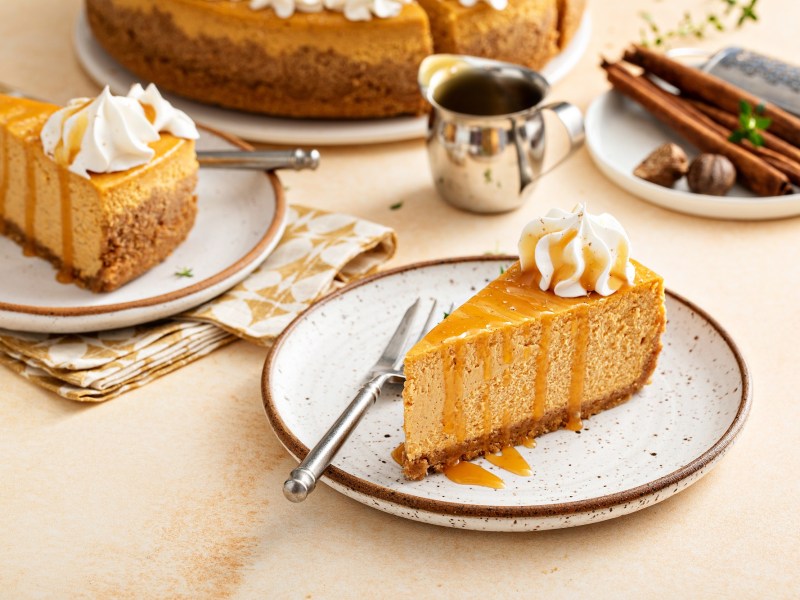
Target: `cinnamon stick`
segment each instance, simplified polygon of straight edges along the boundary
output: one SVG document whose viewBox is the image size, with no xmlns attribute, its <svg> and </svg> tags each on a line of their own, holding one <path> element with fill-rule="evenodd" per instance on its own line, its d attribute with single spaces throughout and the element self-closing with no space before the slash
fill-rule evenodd
<svg viewBox="0 0 800 600">
<path fill-rule="evenodd" d="M 697 118 L 675 102 L 675 96 L 636 76 L 618 64 L 611 64 L 604 60 L 602 66 L 613 86 L 621 92 L 639 103 L 653 115 L 685 138 L 702 151 L 721 154 L 729 158 L 736 168 L 740 179 L 746 186 L 759 196 L 774 196 L 792 193 L 792 187 L 787 177 L 768 163 L 739 146 L 728 141 L 726 137 Z"/>
<path fill-rule="evenodd" d="M 785 175 L 793 184 L 800 185 L 800 163 L 787 156 L 768 148 L 753 145 L 749 140 L 743 140 L 736 145 L 759 157 Z M 731 131 L 705 113 L 693 102 L 680 96 L 671 95 L 676 104 L 690 116 L 697 121 L 727 139 L 729 138 Z M 663 92 L 658 86 L 641 74 L 638 78 L 653 89 Z M 783 142 L 790 148 L 797 150 L 792 146 Z M 737 122 L 737 118 L 733 117 Z"/>
<path fill-rule="evenodd" d="M 633 50 L 625 51 L 624 60 L 638 66 L 680 89 L 682 93 L 699 99 L 734 114 L 739 114 L 739 103 L 742 99 L 754 107 L 764 104 L 764 116 L 772 119 L 770 131 L 795 146 L 800 148 L 800 119 L 769 102 L 764 101 L 754 95 L 715 76 L 673 60 L 664 55 L 634 44 Z"/>
<path fill-rule="evenodd" d="M 691 105 L 704 114 L 727 129 L 731 132 L 740 126 L 737 116 L 699 100 L 687 99 Z M 792 145 L 767 131 L 761 131 L 765 147 L 784 155 L 795 162 L 800 163 L 800 149 Z"/>
</svg>

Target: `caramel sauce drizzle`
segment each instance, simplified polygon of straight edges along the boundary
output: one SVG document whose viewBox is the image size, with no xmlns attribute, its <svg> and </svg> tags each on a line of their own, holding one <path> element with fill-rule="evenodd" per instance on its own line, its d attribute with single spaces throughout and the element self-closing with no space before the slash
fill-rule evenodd
<svg viewBox="0 0 800 600">
<path fill-rule="evenodd" d="M 443 429 L 445 433 L 455 435 L 457 442 L 463 442 L 466 437 L 466 416 L 463 407 L 463 372 L 465 361 L 465 346 L 461 344 L 456 346 L 452 369 L 447 369 L 447 362 L 450 358 L 448 349 L 443 350 L 443 362 L 445 377 L 444 385 L 445 393 L 445 398 L 443 416 Z"/>
<path fill-rule="evenodd" d="M 75 124 L 69 132 L 66 145 L 61 137 L 54 151 L 54 160 L 61 165 L 68 166 L 72 164 L 80 151 L 81 145 L 81 141 L 89 124 L 87 113 L 80 113 L 76 118 Z M 65 121 L 86 106 L 88 102 L 76 107 L 65 117 Z"/>
<path fill-rule="evenodd" d="M 512 331 L 509 329 L 504 329 L 502 333 L 503 337 L 503 358 L 504 364 L 509 365 L 513 360 L 513 354 Z"/>
<path fill-rule="evenodd" d="M 443 472 L 447 478 L 455 483 L 465 485 L 474 485 L 496 489 L 502 489 L 506 486 L 501 478 L 480 466 L 468 461 L 463 461 L 453 465 L 445 467 Z"/>
<path fill-rule="evenodd" d="M 391 456 L 397 464 L 403 466 L 405 455 L 404 443 L 400 443 L 391 453 Z"/>
<path fill-rule="evenodd" d="M 572 324 L 575 349 L 568 403 L 568 420 L 566 427 L 573 431 L 578 431 L 582 428 L 581 413 L 581 403 L 584 388 L 586 365 L 586 348 L 588 343 L 589 329 L 588 312 L 584 311 Z"/>
<path fill-rule="evenodd" d="M 442 348 L 442 359 L 444 383 L 444 401 L 442 417 L 442 426 L 445 434 L 455 434 L 456 406 L 455 373 L 457 364 L 452 368 L 448 368 L 451 360 L 448 348 Z"/>
<path fill-rule="evenodd" d="M 494 372 L 493 357 L 491 351 L 491 347 L 487 340 L 483 340 L 477 346 L 478 355 L 483 365 L 483 374 L 484 382 L 489 382 L 493 377 Z"/>
<path fill-rule="evenodd" d="M 25 225 L 25 239 L 23 249 L 24 255 L 31 256 L 35 254 L 34 250 L 35 228 L 36 202 L 37 197 L 36 190 L 36 183 L 33 154 L 30 148 L 26 147 L 25 151 L 26 173 Z"/>
<path fill-rule="evenodd" d="M 140 103 L 144 111 L 145 116 L 150 123 L 153 124 L 155 123 L 156 113 L 155 109 L 151 104 Z"/>
<path fill-rule="evenodd" d="M 524 447 L 531 449 L 536 447 L 536 442 L 535 438 L 531 437 L 525 437 L 522 444 Z"/>
<path fill-rule="evenodd" d="M 532 471 L 530 466 L 515 447 L 511 446 L 504 446 L 499 454 L 487 453 L 484 458 L 493 465 L 517 475 L 525 477 L 532 475 Z"/>
<path fill-rule="evenodd" d="M 539 346 L 539 351 L 536 358 L 533 417 L 540 420 L 544 414 L 546 404 L 547 386 L 547 378 L 549 362 L 549 355 L 550 341 L 552 329 L 552 323 L 551 319 L 543 319 L 541 322 L 541 336 Z"/>
<path fill-rule="evenodd" d="M 482 397 L 483 421 L 483 435 L 487 437 L 490 436 L 493 430 L 493 415 L 491 403 L 491 398 L 488 389 L 487 390 Z"/>
<path fill-rule="evenodd" d="M 510 444 L 511 434 L 511 427 L 510 429 L 511 422 L 510 411 L 506 408 L 504 408 L 502 416 L 501 429 L 501 434 L 503 443 L 506 447 Z"/>
<path fill-rule="evenodd" d="M 72 223 L 72 203 L 69 179 L 69 173 L 65 170 L 61 169 L 59 172 L 59 184 L 60 190 L 61 212 L 62 246 L 62 264 L 57 276 L 57 280 L 61 283 L 69 283 L 73 282 L 74 246 Z"/>
</svg>

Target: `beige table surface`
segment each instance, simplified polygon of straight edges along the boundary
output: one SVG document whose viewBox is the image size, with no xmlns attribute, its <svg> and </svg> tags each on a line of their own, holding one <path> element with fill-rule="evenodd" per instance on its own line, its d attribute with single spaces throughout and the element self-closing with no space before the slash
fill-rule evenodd
<svg viewBox="0 0 800 600">
<path fill-rule="evenodd" d="M 532 534 L 497 534 L 451 530 L 404 520 L 366 507 L 322 485 L 306 503 L 292 506 L 281 495 L 281 484 L 294 463 L 270 430 L 261 405 L 260 374 L 267 350 L 240 342 L 122 397 L 97 406 L 81 405 L 53 396 L 0 367 L 0 597 L 187 597 L 329 598 L 344 597 L 672 597 L 800 597 L 800 453 L 798 435 L 800 251 L 800 219 L 760 223 L 723 222 L 685 216 L 651 206 L 616 188 L 597 172 L 584 149 L 540 184 L 533 202 L 514 213 L 484 218 L 459 212 L 439 202 L 432 188 L 421 140 L 376 146 L 326 149 L 319 172 L 284 174 L 290 200 L 349 212 L 395 227 L 401 244 L 392 266 L 437 257 L 514 250 L 521 226 L 553 205 L 569 209 L 576 201 L 589 201 L 593 212 L 610 211 L 624 223 L 635 245 L 635 256 L 664 275 L 670 287 L 704 307 L 728 329 L 745 354 L 754 377 L 754 408 L 740 439 L 715 470 L 685 492 L 644 511 L 591 526 Z M 71 49 L 71 33 L 81 0 L 1 0 L 0 5 L 0 79 L 55 101 L 96 93 L 96 87 L 82 72 Z M 551 93 L 584 107 L 607 86 L 597 64 L 600 52 L 616 58 L 626 41 L 639 39 L 639 10 L 649 10 L 666 26 L 677 21 L 686 6 L 708 7 L 722 2 L 594 1 L 591 46 L 575 71 Z M 709 47 L 739 43 L 776 56 L 800 60 L 800 1 L 761 0 L 761 23 L 707 40 Z"/>
</svg>

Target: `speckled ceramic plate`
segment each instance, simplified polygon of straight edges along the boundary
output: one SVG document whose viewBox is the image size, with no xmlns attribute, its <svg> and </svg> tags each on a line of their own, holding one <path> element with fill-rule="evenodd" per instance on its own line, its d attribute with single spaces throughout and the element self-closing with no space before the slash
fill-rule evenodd
<svg viewBox="0 0 800 600">
<path fill-rule="evenodd" d="M 113 292 L 96 294 L 72 285 L 58 283 L 55 269 L 45 259 L 23 256 L 21 246 L 0 235 L 0 281 L 5 282 L 0 288 L 0 327 L 15 330 L 55 333 L 74 333 L 127 327 L 175 315 L 210 300 L 241 281 L 265 259 L 278 243 L 286 224 L 286 205 L 281 185 L 276 175 L 255 171 L 220 169 L 200 169 L 197 188 L 198 210 L 195 223 L 189 235 L 162 263 Z M 233 137 L 203 128 L 197 146 L 200 150 L 251 148 Z M 175 272 L 191 268 L 192 277 L 178 277 Z"/>
<path fill-rule="evenodd" d="M 165 94 L 171 102 L 188 113 L 196 120 L 250 140 L 283 144 L 369 144 L 423 138 L 426 133 L 428 116 L 354 120 L 291 119 L 265 116 L 212 106 Z M 108 84 L 114 93 L 125 94 L 138 78 L 115 61 L 94 38 L 83 10 L 75 26 L 73 41 L 78 59 L 91 78 L 101 86 Z M 586 9 L 578 30 L 569 45 L 540 71 L 552 85 L 560 80 L 577 65 L 587 48 L 591 37 L 590 11 Z"/>
<path fill-rule="evenodd" d="M 764 220 L 800 216 L 800 193 L 771 197 L 757 197 L 738 182 L 727 195 L 720 197 L 690 192 L 684 177 L 671 188 L 657 185 L 633 176 L 633 170 L 653 150 L 664 143 L 673 142 L 685 149 L 690 159 L 699 153 L 696 149 L 673 131 L 658 121 L 635 102 L 614 91 L 609 91 L 596 99 L 587 110 L 585 121 L 586 143 L 592 159 L 601 171 L 614 183 L 642 199 L 667 209 L 703 217 L 736 220 Z"/>
<path fill-rule="evenodd" d="M 749 375 L 744 361 L 730 337 L 712 318 L 686 300 L 670 292 L 667 297 L 668 323 L 662 352 L 652 383 L 621 405 L 586 420 L 582 432 L 558 431 L 538 438 L 535 449 L 518 448 L 533 469 L 532 477 L 519 477 L 496 468 L 481 458 L 477 463 L 502 477 L 507 487 L 499 490 L 455 484 L 439 473 L 418 482 L 406 481 L 389 453 L 403 441 L 400 390 L 387 388 L 334 460 L 323 480 L 335 489 L 363 503 L 395 515 L 439 525 L 480 530 L 521 531 L 576 526 L 617 517 L 645 508 L 680 492 L 708 472 L 726 452 L 744 424 L 750 405 Z M 417 264 L 375 276 L 332 294 L 299 316 L 277 341 L 264 368 L 263 390 L 266 413 L 281 443 L 297 458 L 302 459 L 349 402 L 362 377 L 380 353 L 408 305 L 419 295 L 458 305 L 495 277 L 513 258 L 481 257 Z"/>
</svg>

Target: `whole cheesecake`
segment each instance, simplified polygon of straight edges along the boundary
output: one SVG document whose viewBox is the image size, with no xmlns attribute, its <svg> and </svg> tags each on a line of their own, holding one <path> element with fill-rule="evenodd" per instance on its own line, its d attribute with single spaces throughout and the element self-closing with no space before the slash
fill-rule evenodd
<svg viewBox="0 0 800 600">
<path fill-rule="evenodd" d="M 523 269 L 518 262 L 448 316 L 408 352 L 404 364 L 404 473 L 410 480 L 508 446 L 520 445 L 528 439 L 561 428 L 580 429 L 583 419 L 621 403 L 647 383 L 655 369 L 665 323 L 663 278 L 642 265 L 631 260 L 624 279 L 618 264 L 606 296 L 593 290 L 565 297 L 541 287 L 542 275 L 535 267 Z M 553 249 L 562 252 L 573 238 L 561 237 Z M 555 268 L 556 275 L 571 275 L 570 264 Z M 597 276 L 590 264 L 581 278 Z"/>
<path fill-rule="evenodd" d="M 62 107 L 46 103 L 0 95 L 0 231 L 22 245 L 26 254 L 39 256 L 48 260 L 58 269 L 60 282 L 72 282 L 96 292 L 112 291 L 161 262 L 188 234 L 195 220 L 197 205 L 195 190 L 198 166 L 193 140 L 166 133 L 154 133 L 154 140 L 147 145 L 153 157 L 138 165 L 108 173 L 86 172 L 82 175 L 70 170 L 70 163 L 79 153 L 79 135 L 92 119 L 88 116 L 72 130 L 75 146 L 58 146 L 65 160 L 59 161 L 48 155 L 43 146 L 42 131 L 48 121 Z"/>
<path fill-rule="evenodd" d="M 470 0 L 422 0 L 408 3 L 386 0 L 375 5 L 395 5 L 397 14 L 370 14 L 350 15 L 347 0 L 308 0 L 316 12 L 299 12 L 279 16 L 274 8 L 256 0 L 86 0 L 88 20 L 94 35 L 107 52 L 137 76 L 188 98 L 231 108 L 272 115 L 309 118 L 366 118 L 421 114 L 427 109 L 416 84 L 419 62 L 434 51 L 476 55 L 523 64 L 535 69 L 543 67 L 571 37 L 583 11 L 584 0 L 508 0 L 507 5 L 496 8 L 483 1 L 469 7 Z M 340 10 L 325 9 L 331 2 L 345 6 Z M 503 5 L 506 0 L 490 0 Z"/>
</svg>

